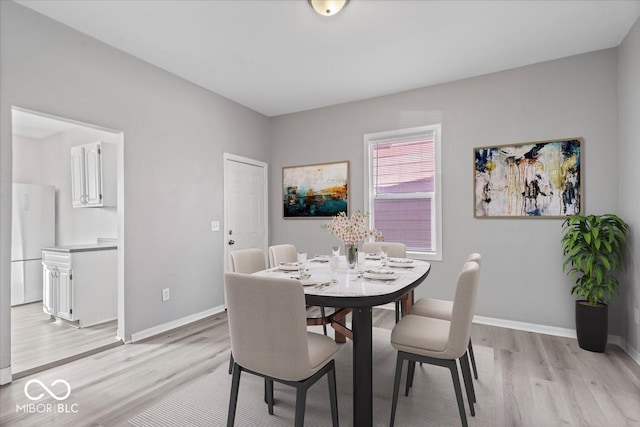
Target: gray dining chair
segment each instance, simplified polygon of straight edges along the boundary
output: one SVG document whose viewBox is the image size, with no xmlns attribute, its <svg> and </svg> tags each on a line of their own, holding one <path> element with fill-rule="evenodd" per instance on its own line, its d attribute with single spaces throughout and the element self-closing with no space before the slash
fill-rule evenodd
<svg viewBox="0 0 640 427">
<path fill-rule="evenodd" d="M 394 426 L 401 374 L 404 361 L 408 361 L 406 395 L 408 394 L 415 370 L 415 363 L 419 362 L 446 367 L 450 370 L 462 425 L 467 427 L 467 421 L 458 372 L 458 361 L 461 368 L 471 415 L 475 416 L 474 403 L 475 398 L 467 354 L 467 349 L 477 294 L 480 266 L 474 262 L 466 262 L 458 277 L 451 319 L 450 321 L 410 314 L 402 318 L 393 328 L 391 336 L 391 345 L 398 351 L 393 391 L 390 427 Z"/>
<path fill-rule="evenodd" d="M 453 305 L 453 301 L 430 298 L 421 298 L 416 301 L 412 307 L 411 314 L 428 317 L 436 318 L 446 320 L 451 320 Z M 468 352 L 475 379 L 478 379 L 478 372 L 475 360 L 471 337 L 470 337 L 468 345 Z M 482 257 L 480 253 L 472 253 L 467 257 L 466 262 L 476 262 L 480 267 L 481 265 Z"/>
<path fill-rule="evenodd" d="M 296 388 L 295 427 L 301 427 L 304 423 L 307 389 L 327 374 L 328 381 L 332 423 L 334 427 L 338 427 L 338 413 L 334 357 L 337 351 L 337 345 L 331 338 L 307 331 L 305 297 L 302 284 L 296 280 L 231 273 L 226 273 L 224 282 L 231 346 L 234 362 L 227 423 L 228 427 L 234 426 L 241 373 L 247 372 L 264 378 L 266 399 L 269 414 L 273 414 L 273 381 Z"/>
<path fill-rule="evenodd" d="M 377 241 L 375 242 L 367 242 L 363 243 L 362 249 L 365 254 L 370 253 L 375 253 L 380 252 L 382 246 L 387 246 L 387 253 L 388 257 L 399 258 L 406 258 L 406 246 L 404 243 L 396 242 L 391 242 Z M 394 301 L 395 305 L 395 321 L 398 322 L 401 317 L 409 313 L 409 300 L 413 301 L 413 290 Z"/>
</svg>

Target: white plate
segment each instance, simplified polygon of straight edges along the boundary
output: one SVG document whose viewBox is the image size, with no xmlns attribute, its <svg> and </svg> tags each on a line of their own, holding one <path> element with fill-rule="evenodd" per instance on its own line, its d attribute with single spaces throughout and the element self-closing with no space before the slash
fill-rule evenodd
<svg viewBox="0 0 640 427">
<path fill-rule="evenodd" d="M 331 257 L 330 255 L 316 255 L 313 261 L 320 262 L 329 262 Z"/>
<path fill-rule="evenodd" d="M 365 255 L 365 259 L 375 260 L 379 260 L 380 258 L 380 254 L 378 253 L 366 253 Z"/>
<path fill-rule="evenodd" d="M 387 265 L 394 267 L 398 267 L 409 268 L 413 267 L 413 260 L 404 258 L 389 258 L 388 261 Z"/>
<path fill-rule="evenodd" d="M 366 270 L 363 275 L 366 278 L 380 280 L 396 280 L 397 276 L 394 271 L 390 270 L 380 269 L 374 270 Z"/>
<path fill-rule="evenodd" d="M 296 262 L 291 262 L 287 263 L 280 263 L 279 268 L 280 269 L 286 271 L 298 271 L 298 263 Z"/>
</svg>

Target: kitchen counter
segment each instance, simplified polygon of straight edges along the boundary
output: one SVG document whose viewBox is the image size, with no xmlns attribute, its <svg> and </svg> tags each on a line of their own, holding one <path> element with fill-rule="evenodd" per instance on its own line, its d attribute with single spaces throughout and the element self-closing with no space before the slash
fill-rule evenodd
<svg viewBox="0 0 640 427">
<path fill-rule="evenodd" d="M 48 251 L 69 253 L 78 252 L 98 251 L 107 250 L 117 250 L 117 244 L 113 243 L 103 243 L 99 244 L 93 243 L 88 244 L 74 245 L 65 246 L 47 247 L 42 248 L 43 251 Z"/>
</svg>

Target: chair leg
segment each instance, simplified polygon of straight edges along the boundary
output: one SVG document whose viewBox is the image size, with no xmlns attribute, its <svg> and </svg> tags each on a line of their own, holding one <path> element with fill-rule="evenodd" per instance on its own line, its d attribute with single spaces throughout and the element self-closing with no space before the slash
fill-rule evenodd
<svg viewBox="0 0 640 427">
<path fill-rule="evenodd" d="M 400 319 L 400 303 L 399 301 L 395 301 L 395 323 L 398 323 Z"/>
<path fill-rule="evenodd" d="M 410 388 L 413 386 L 413 382 L 415 371 L 416 361 L 410 360 L 408 362 L 407 375 L 405 389 L 405 396 L 408 396 Z"/>
<path fill-rule="evenodd" d="M 229 405 L 227 423 L 227 427 L 233 427 L 234 425 L 238 394 L 240 379 L 241 369 L 238 365 L 234 363 L 232 371 L 232 384 Z"/>
<path fill-rule="evenodd" d="M 234 362 L 234 359 L 232 353 L 230 356 L 229 365 L 228 373 L 231 374 L 232 374 Z"/>
<path fill-rule="evenodd" d="M 398 353 L 395 373 L 394 386 L 393 392 L 391 414 L 390 423 L 390 427 L 394 426 L 397 403 L 399 391 L 400 382 L 402 371 L 403 359 L 399 353 Z"/>
<path fill-rule="evenodd" d="M 465 353 L 460 359 L 460 363 L 468 401 L 469 406 L 471 415 L 475 416 L 474 402 L 476 401 L 475 397 L 475 393 L 471 376 L 470 366 L 469 365 L 468 357 Z"/>
<path fill-rule="evenodd" d="M 332 418 L 332 423 L 333 427 L 339 427 L 338 417 L 337 394 L 336 382 L 335 369 L 335 362 L 331 361 L 332 365 L 331 370 L 327 374 L 328 380 L 330 401 Z"/>
<path fill-rule="evenodd" d="M 468 352 L 471 363 L 473 370 L 475 379 L 477 380 L 478 378 L 478 374 L 474 355 L 472 343 L 470 337 L 468 347 Z"/>
<path fill-rule="evenodd" d="M 297 387 L 296 397 L 295 414 L 295 418 L 294 427 L 304 427 L 304 421 L 306 402 L 306 395 L 307 389 L 304 384 L 299 384 Z"/>
<path fill-rule="evenodd" d="M 320 308 L 321 312 L 322 320 L 323 331 L 325 336 L 327 335 L 327 328 L 325 320 L 326 319 L 325 308 L 326 307 L 322 306 Z"/>
<path fill-rule="evenodd" d="M 450 370 L 452 378 L 454 388 L 462 425 L 464 427 L 468 427 L 464 405 L 461 388 L 457 365 L 456 360 L 451 360 L 453 361 L 448 361 L 447 366 Z"/>
<path fill-rule="evenodd" d="M 265 402 L 267 403 L 268 407 L 268 411 L 270 415 L 274 415 L 273 407 L 274 403 L 273 386 L 273 380 L 266 378 L 265 379 Z"/>
</svg>

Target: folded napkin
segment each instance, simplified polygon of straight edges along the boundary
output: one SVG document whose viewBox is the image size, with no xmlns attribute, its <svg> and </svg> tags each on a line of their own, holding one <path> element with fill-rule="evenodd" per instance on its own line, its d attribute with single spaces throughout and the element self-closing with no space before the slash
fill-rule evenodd
<svg viewBox="0 0 640 427">
<path fill-rule="evenodd" d="M 413 260 L 404 258 L 389 258 L 388 261 L 394 263 L 398 263 L 398 264 L 402 263 L 406 263 L 409 264 L 413 262 Z"/>
<path fill-rule="evenodd" d="M 368 269 L 364 272 L 371 274 L 380 275 L 384 275 L 388 274 L 392 275 L 396 273 L 392 270 L 385 269 L 379 268 L 381 269 Z"/>
</svg>

